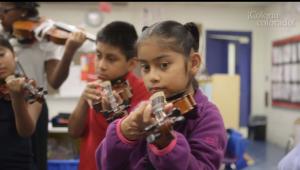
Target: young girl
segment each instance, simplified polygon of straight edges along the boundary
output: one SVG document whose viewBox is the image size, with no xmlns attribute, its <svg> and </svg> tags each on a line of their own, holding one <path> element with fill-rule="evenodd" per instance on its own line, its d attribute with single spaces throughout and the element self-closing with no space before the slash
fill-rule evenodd
<svg viewBox="0 0 300 170">
<path fill-rule="evenodd" d="M 0 169 L 6 169 L 15 170 L 19 169 L 30 170 L 34 169 L 32 149 L 31 146 L 31 136 L 35 130 L 36 124 L 39 117 L 42 106 L 39 102 L 35 102 L 31 104 L 26 103 L 24 96 L 24 91 L 22 87 L 24 83 L 25 78 L 13 78 L 8 81 L 6 78 L 11 75 L 15 74 L 16 65 L 14 52 L 12 47 L 7 40 L 0 36 L 0 83 L 1 81 L 0 90 L 0 138 L 1 136 L 0 145 Z"/>
<path fill-rule="evenodd" d="M 100 85 L 100 81 L 112 81 L 122 77 L 128 81 L 132 95 L 128 112 L 139 102 L 142 100 L 148 100 L 149 94 L 142 80 L 135 75 L 132 71 L 135 67 L 137 63 L 136 60 L 136 50 L 135 45 L 137 38 L 137 34 L 133 25 L 126 22 L 118 21 L 114 21 L 105 26 L 102 30 L 98 32 L 96 45 L 97 49 L 96 69 L 98 80 L 88 83 L 79 101 L 70 118 L 69 125 L 69 133 L 72 137 L 81 138 L 80 149 L 80 157 L 79 170 L 96 170 L 95 150 L 104 137 L 108 123 L 102 113 L 96 112 L 93 108 L 89 106 L 89 101 L 99 101 L 100 97 L 103 98 L 106 96 L 101 96 L 101 91 L 97 89 Z"/>
<path fill-rule="evenodd" d="M 69 68 L 74 54 L 85 41 L 85 34 L 81 32 L 75 32 L 70 34 L 66 42 L 65 46 L 58 45 L 43 39 L 42 41 L 38 41 L 35 39 L 23 39 L 14 44 L 15 53 L 27 76 L 35 80 L 38 86 L 42 86 L 45 90 L 48 84 L 55 89 L 59 88 L 67 78 L 69 73 Z M 38 7 L 40 3 L 36 2 L 0 2 L 0 18 L 4 33 L 10 38 L 12 37 L 13 29 L 13 24 L 17 21 L 36 19 L 40 19 Z M 47 148 L 48 126 L 48 107 L 47 102 L 44 101 L 41 115 L 38 121 L 36 130 L 32 137 L 32 142 L 34 157 L 34 161 L 38 163 L 38 169 L 42 170 L 47 169 Z"/>
<path fill-rule="evenodd" d="M 153 119 L 150 102 L 143 102 L 133 111 L 128 116 L 113 122 L 109 125 L 106 136 L 96 151 L 96 157 L 98 169 L 105 170 L 109 169 L 138 170 L 142 169 L 175 170 L 182 170 L 219 169 L 222 160 L 226 145 L 226 133 L 222 119 L 218 109 L 215 105 L 209 102 L 207 98 L 198 88 L 194 78 L 201 63 L 200 55 L 198 53 L 198 47 L 199 35 L 197 27 L 194 23 L 190 23 L 183 25 L 174 21 L 164 21 L 156 24 L 144 30 L 137 44 L 138 52 L 138 58 L 141 64 L 142 76 L 145 84 L 151 93 L 159 91 L 163 91 L 167 99 L 179 93 L 188 94 L 192 93 L 196 102 L 196 109 L 186 114 L 184 122 L 179 122 L 171 132 L 174 138 L 169 140 L 160 140 L 166 139 L 163 135 L 154 143 L 147 143 L 144 128 L 153 123 Z M 172 107 L 172 102 L 164 106 L 167 112 Z"/>
</svg>

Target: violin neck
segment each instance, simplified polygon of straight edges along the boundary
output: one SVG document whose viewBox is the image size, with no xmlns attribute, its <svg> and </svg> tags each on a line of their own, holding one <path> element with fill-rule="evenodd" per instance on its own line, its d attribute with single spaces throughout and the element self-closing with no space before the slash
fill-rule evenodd
<svg viewBox="0 0 300 170">
<path fill-rule="evenodd" d="M 72 25 L 67 24 L 62 22 L 55 22 L 55 26 L 66 31 L 71 32 L 82 31 L 76 27 Z M 95 35 L 91 34 L 87 32 L 83 32 L 86 34 L 87 39 L 89 39 L 91 41 L 95 42 L 96 40 L 96 39 Z"/>
</svg>

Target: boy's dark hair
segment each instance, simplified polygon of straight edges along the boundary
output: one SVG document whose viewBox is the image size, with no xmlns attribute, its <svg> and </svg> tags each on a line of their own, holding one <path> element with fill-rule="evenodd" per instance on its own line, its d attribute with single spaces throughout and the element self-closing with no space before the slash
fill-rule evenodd
<svg viewBox="0 0 300 170">
<path fill-rule="evenodd" d="M 10 52 L 14 52 L 13 47 L 12 46 L 8 40 L 8 38 L 7 40 L 4 36 L 0 35 L 0 46 L 2 46 L 8 48 L 10 50 L 12 51 Z"/>
<path fill-rule="evenodd" d="M 23 9 L 25 9 L 27 11 L 26 16 L 23 17 L 27 18 L 34 18 L 39 16 L 39 11 L 38 13 L 37 7 L 41 6 L 38 4 L 40 3 L 34 2 L 13 2 L 13 4 L 14 4 L 16 8 Z"/>
<path fill-rule="evenodd" d="M 159 37 L 161 41 L 165 42 L 166 46 L 172 50 L 173 50 L 182 54 L 186 57 L 186 60 L 190 55 L 190 53 L 192 49 L 196 52 L 200 51 L 199 50 L 199 31 L 196 24 L 192 22 L 187 23 L 183 25 L 180 23 L 175 21 L 169 20 L 165 21 L 154 24 L 152 26 L 148 27 L 143 27 L 142 34 L 138 41 L 137 45 L 138 44 L 144 40 L 152 36 Z M 192 84 L 194 89 L 198 89 L 198 83 L 195 78 L 192 78 Z"/>
<path fill-rule="evenodd" d="M 135 44 L 138 37 L 135 28 L 132 24 L 126 22 L 118 21 L 114 21 L 105 26 L 102 30 L 98 32 L 97 37 L 97 42 L 101 42 L 110 44 L 111 45 L 120 48 L 120 49 L 126 57 L 127 60 L 131 58 L 136 57 L 136 49 Z"/>
</svg>

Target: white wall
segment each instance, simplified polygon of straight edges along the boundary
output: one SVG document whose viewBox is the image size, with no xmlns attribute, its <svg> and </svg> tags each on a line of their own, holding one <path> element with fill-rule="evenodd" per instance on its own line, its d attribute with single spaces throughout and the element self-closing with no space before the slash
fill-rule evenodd
<svg viewBox="0 0 300 170">
<path fill-rule="evenodd" d="M 105 15 L 105 20 L 103 24 L 100 28 L 91 28 L 87 27 L 86 29 L 92 33 L 95 33 L 106 24 L 112 21 L 118 20 L 127 21 L 134 24 L 139 34 L 140 34 L 144 22 L 143 17 L 143 8 L 146 7 L 159 13 L 162 21 L 167 19 L 176 20 L 183 23 L 191 21 L 202 24 L 204 31 L 209 30 L 247 31 L 252 31 L 252 87 L 251 92 L 252 104 L 251 109 L 253 114 L 265 114 L 264 99 L 264 86 L 265 88 L 264 76 L 265 66 L 270 63 L 265 59 L 267 54 L 265 51 L 268 45 L 266 37 L 266 30 L 257 26 L 256 21 L 250 20 L 248 19 L 249 11 L 254 10 L 262 11 L 265 8 L 257 6 L 253 3 L 249 5 L 234 5 L 236 3 L 231 3 L 232 5 L 218 5 L 211 3 L 202 3 L 198 2 L 186 3 L 167 3 L 131 2 L 126 6 L 113 6 L 111 12 Z M 40 11 L 42 16 L 46 16 L 52 19 L 66 22 L 70 24 L 78 25 L 82 25 L 83 21 L 82 20 L 86 12 L 90 9 L 97 9 L 98 3 L 94 2 L 82 3 L 77 3 L 73 2 L 67 3 L 57 3 L 41 3 L 41 7 Z M 51 115 L 55 114 L 60 111 L 71 111 L 75 106 L 77 100 L 63 99 L 59 99 L 59 101 L 55 101 L 55 99 L 48 99 L 49 107 Z M 149 20 L 150 23 L 158 20 L 155 18 Z M 204 51 L 201 53 L 205 56 Z M 202 40 L 206 40 L 204 36 Z M 203 45 L 200 49 L 204 49 Z"/>
<path fill-rule="evenodd" d="M 291 36 L 300 34 L 300 16 L 299 18 L 300 11 L 297 13 L 295 6 L 300 4 L 292 4 L 284 3 L 283 5 L 277 4 L 271 6 L 265 9 L 266 13 L 280 14 L 281 22 L 289 20 L 290 21 L 294 20 L 295 24 L 288 27 L 270 27 L 266 28 L 266 35 L 267 33 L 266 42 L 267 45 L 263 51 L 261 51 L 265 53 L 264 59 L 264 63 L 269 63 L 265 65 L 264 74 L 270 77 L 271 73 L 271 55 L 272 41 L 283 39 Z M 285 147 L 287 143 L 288 137 L 292 134 L 293 124 L 295 120 L 300 117 L 300 111 L 289 109 L 277 108 L 272 106 L 265 108 L 268 117 L 267 136 L 267 140 L 282 147 Z M 270 92 L 271 85 L 268 80 L 265 84 L 265 88 Z M 270 97 L 268 101 L 271 101 Z"/>
</svg>

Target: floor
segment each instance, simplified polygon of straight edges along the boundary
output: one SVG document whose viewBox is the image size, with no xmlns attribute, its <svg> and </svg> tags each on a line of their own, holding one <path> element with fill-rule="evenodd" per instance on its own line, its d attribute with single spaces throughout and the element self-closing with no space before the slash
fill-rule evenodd
<svg viewBox="0 0 300 170">
<path fill-rule="evenodd" d="M 278 163 L 282 158 L 285 154 L 285 152 L 284 148 L 280 148 L 277 146 L 269 143 L 256 141 L 247 140 L 247 153 L 252 157 L 250 158 L 254 159 L 254 164 L 250 166 L 243 169 L 244 170 L 277 170 L 277 167 Z M 68 167 L 67 169 L 72 169 L 73 170 L 77 169 L 78 159 L 77 162 L 73 160 L 71 161 L 64 161 L 66 160 L 61 161 L 57 161 L 53 160 L 55 161 L 48 161 L 48 170 L 55 170 L 59 167 L 61 167 L 61 169 L 65 169 L 67 168 L 62 168 L 64 167 Z"/>
<path fill-rule="evenodd" d="M 249 154 L 254 160 L 255 161 L 253 165 L 243 169 L 244 170 L 277 170 L 277 167 L 278 163 L 282 158 L 285 154 L 285 152 L 284 148 L 281 148 L 275 145 L 269 143 L 257 141 L 252 141 L 248 140 L 247 151 Z"/>
</svg>

